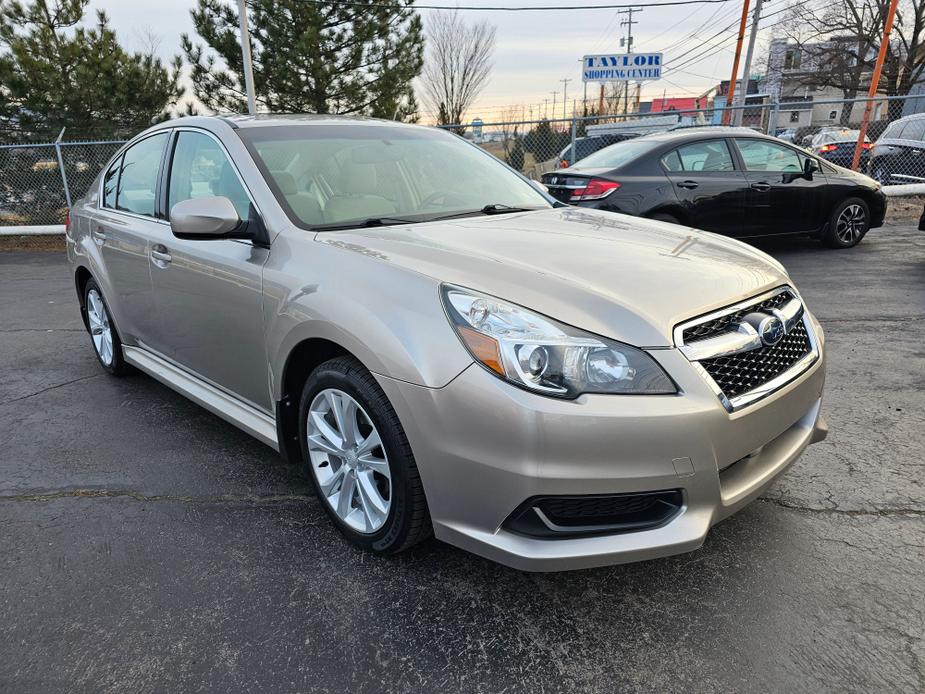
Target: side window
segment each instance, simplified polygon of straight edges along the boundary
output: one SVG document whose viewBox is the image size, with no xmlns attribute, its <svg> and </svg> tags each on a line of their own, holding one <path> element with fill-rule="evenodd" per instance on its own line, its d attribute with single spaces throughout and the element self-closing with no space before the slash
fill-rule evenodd
<svg viewBox="0 0 925 694">
<path fill-rule="evenodd" d="M 900 121 L 896 121 L 889 125 L 883 133 L 882 137 L 896 139 L 901 138 L 904 129 L 905 123 Z"/>
<path fill-rule="evenodd" d="M 925 119 L 916 119 L 908 122 L 899 137 L 908 140 L 922 140 L 925 135 Z"/>
<path fill-rule="evenodd" d="M 168 138 L 167 132 L 146 138 L 130 148 L 124 153 L 117 191 L 116 209 L 147 216 L 155 216 L 157 183 L 163 150 Z"/>
<path fill-rule="evenodd" d="M 105 175 L 103 181 L 103 200 L 102 207 L 115 208 L 116 204 L 116 194 L 120 168 L 122 163 L 121 155 L 112 165 Z"/>
<path fill-rule="evenodd" d="M 662 157 L 662 163 L 669 172 L 681 172 L 683 169 L 680 158 L 677 151 L 673 150 Z"/>
<path fill-rule="evenodd" d="M 168 202 L 168 211 L 179 202 L 194 198 L 222 196 L 228 198 L 233 204 L 240 218 L 245 220 L 249 217 L 250 200 L 238 177 L 234 168 L 219 144 L 208 135 L 191 131 L 179 131 L 172 159 L 169 183 Z"/>
<path fill-rule="evenodd" d="M 753 139 L 735 139 L 736 144 L 744 161 L 747 171 L 786 172 L 798 172 L 803 170 L 803 158 L 793 149 L 768 141 Z"/>
<path fill-rule="evenodd" d="M 724 140 L 708 140 L 710 141 L 697 142 L 682 146 L 662 159 L 669 171 L 702 172 L 721 172 L 734 170 L 734 164 L 728 146 Z"/>
</svg>

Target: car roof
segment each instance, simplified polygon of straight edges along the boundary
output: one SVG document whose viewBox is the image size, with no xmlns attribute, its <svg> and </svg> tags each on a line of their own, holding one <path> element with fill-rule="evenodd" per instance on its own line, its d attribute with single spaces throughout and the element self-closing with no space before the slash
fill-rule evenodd
<svg viewBox="0 0 925 694">
<path fill-rule="evenodd" d="M 684 128 L 641 136 L 633 141 L 672 142 L 682 142 L 702 139 L 709 137 L 745 136 L 776 140 L 777 139 L 746 127 L 720 126 L 694 126 L 688 128 Z"/>
<path fill-rule="evenodd" d="M 359 127 L 368 126 L 407 128 L 426 127 L 401 122 L 353 115 L 315 114 L 260 114 L 252 115 L 236 114 L 220 114 L 212 116 L 187 116 L 162 122 L 150 129 L 190 126 L 213 129 L 222 124 L 237 129 L 243 129 L 300 125 L 319 126 L 337 124 L 341 125 L 348 124 Z"/>
</svg>

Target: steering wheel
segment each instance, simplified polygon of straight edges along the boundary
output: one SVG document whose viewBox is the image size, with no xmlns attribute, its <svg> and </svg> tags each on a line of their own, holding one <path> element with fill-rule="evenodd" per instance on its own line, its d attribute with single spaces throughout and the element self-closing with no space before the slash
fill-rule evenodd
<svg viewBox="0 0 925 694">
<path fill-rule="evenodd" d="M 457 193 L 442 191 L 437 191 L 427 196 L 421 203 L 421 209 L 435 206 L 438 201 L 443 201 L 442 206 L 457 204 L 465 206 L 467 202 L 463 196 Z"/>
</svg>

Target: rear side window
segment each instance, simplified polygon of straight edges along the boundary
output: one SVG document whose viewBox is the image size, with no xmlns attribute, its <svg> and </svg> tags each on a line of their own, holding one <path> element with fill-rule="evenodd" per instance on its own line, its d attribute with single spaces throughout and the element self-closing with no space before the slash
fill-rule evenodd
<svg viewBox="0 0 925 694">
<path fill-rule="evenodd" d="M 902 134 L 897 136 L 907 140 L 922 140 L 925 135 L 925 119 L 916 119 L 908 122 L 902 132 Z"/>
<path fill-rule="evenodd" d="M 881 137 L 888 138 L 898 139 L 902 137 L 906 122 L 900 121 L 896 121 L 889 125 Z"/>
<path fill-rule="evenodd" d="M 157 183 L 163 151 L 168 138 L 168 133 L 162 133 L 147 138 L 130 147 L 124 154 L 117 190 L 116 209 L 146 216 L 155 216 Z"/>
<path fill-rule="evenodd" d="M 103 206 L 109 208 L 115 208 L 116 204 L 116 195 L 120 168 L 122 163 L 122 157 L 119 157 L 112 165 L 106 173 L 103 180 Z"/>
<path fill-rule="evenodd" d="M 218 143 L 206 134 L 189 131 L 179 131 L 172 159 L 168 197 L 168 211 L 178 202 L 195 198 L 221 196 L 229 199 L 233 204 L 240 218 L 247 219 L 249 215 L 250 200 L 233 166 Z"/>
<path fill-rule="evenodd" d="M 697 142 L 682 146 L 663 157 L 662 161 L 667 169 L 674 172 L 682 171 L 687 172 L 717 172 L 734 170 L 733 160 L 727 144 L 724 140 L 708 140 L 710 141 Z"/>
</svg>

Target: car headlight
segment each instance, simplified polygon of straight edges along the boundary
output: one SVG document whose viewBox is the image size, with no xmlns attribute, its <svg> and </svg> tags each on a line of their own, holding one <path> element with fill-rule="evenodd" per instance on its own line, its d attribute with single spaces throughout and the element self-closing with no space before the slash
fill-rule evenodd
<svg viewBox="0 0 925 694">
<path fill-rule="evenodd" d="M 642 350 L 569 327 L 516 305 L 463 288 L 443 286 L 443 300 L 447 313 L 462 342 L 477 361 L 496 375 L 529 390 L 556 397 L 573 398 L 584 393 L 637 394 L 676 394 L 677 388 L 660 366 Z"/>
</svg>

